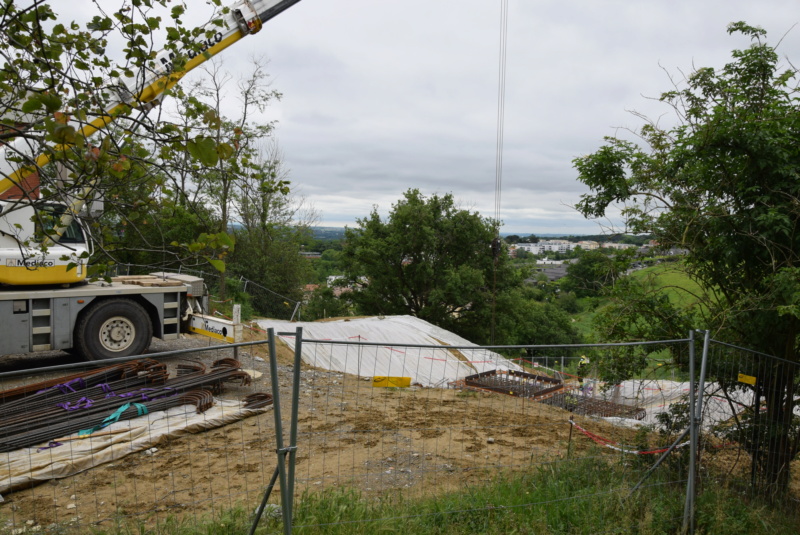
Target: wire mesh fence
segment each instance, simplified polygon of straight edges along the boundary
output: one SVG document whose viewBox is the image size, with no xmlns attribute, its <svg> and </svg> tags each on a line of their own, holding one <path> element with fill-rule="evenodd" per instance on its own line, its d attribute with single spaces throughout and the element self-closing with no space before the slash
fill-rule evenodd
<svg viewBox="0 0 800 535">
<path fill-rule="evenodd" d="M 0 373 L 0 451 L 0 533 L 85 533 L 97 530 L 113 533 L 145 530 L 160 533 L 174 526 L 198 525 L 225 517 L 232 508 L 258 503 L 275 464 L 275 432 L 271 414 L 269 376 L 264 342 L 253 345 L 192 347 L 187 351 L 154 354 L 123 362 L 102 362 L 103 368 L 88 368 L 84 362 L 36 370 L 23 370 Z"/>
<path fill-rule="evenodd" d="M 226 290 L 221 291 L 222 275 L 218 272 L 208 272 L 182 267 L 172 270 L 157 266 L 126 264 L 116 264 L 107 271 L 106 275 L 110 277 L 133 275 L 144 275 L 156 272 L 173 272 L 197 276 L 204 280 L 210 295 L 209 304 L 209 313 L 230 318 L 233 303 L 239 304 L 242 308 L 242 318 L 248 318 L 256 316 L 290 320 L 295 318 L 301 305 L 300 301 L 274 291 L 262 285 L 241 276 L 232 275 L 225 275 Z"/>
<path fill-rule="evenodd" d="M 699 455 L 704 466 L 719 467 L 707 476 L 711 481 L 728 483 L 753 495 L 765 496 L 772 500 L 797 500 L 796 496 L 786 492 L 790 487 L 792 476 L 792 462 L 800 449 L 800 413 L 798 409 L 800 363 L 719 342 L 711 342 L 709 354 L 707 375 L 711 378 L 704 391 L 702 425 L 704 432 Z"/>
<path fill-rule="evenodd" d="M 67 433 L 2 454 L 0 532 L 40 526 L 50 531 L 84 532 L 89 529 L 170 531 L 174 526 L 201 528 L 209 522 L 223 525 L 235 510 L 249 522 L 276 468 L 288 462 L 270 502 L 284 507 L 281 521 L 272 505 L 257 533 L 322 532 L 330 528 L 371 530 L 403 518 L 386 504 L 413 504 L 436 498 L 438 506 L 406 509 L 404 513 L 434 524 L 455 517 L 487 522 L 512 509 L 536 510 L 543 523 L 572 521 L 553 517 L 555 504 L 570 502 L 592 512 L 593 532 L 635 531 L 654 518 L 628 519 L 625 526 L 602 504 L 634 500 L 642 492 L 682 500 L 703 485 L 731 485 L 754 494 L 781 494 L 777 484 L 790 486 L 797 436 L 793 418 L 797 371 L 792 362 L 712 341 L 692 352 L 693 338 L 633 344 L 490 347 L 367 342 L 365 336 L 323 339 L 304 336 L 302 329 L 276 333 L 270 329 L 271 345 L 194 348 L 187 363 L 185 355 L 152 355 L 175 377 L 191 377 L 199 360 L 209 373 L 215 362 L 235 359 L 252 380 L 248 384 L 226 383 L 215 394 L 215 404 L 230 420 L 204 412 L 195 424 L 196 407 L 191 405 L 164 419 L 154 410 L 137 417 L 136 402 L 147 407 L 159 396 L 134 385 L 137 401 L 125 410 L 130 417 L 97 430 L 82 440 Z M 45 379 L 55 382 L 32 392 L 65 384 L 71 369 L 36 375 L 30 370 L 0 377 L 3 391 L 0 419 L 13 416 L 11 390 Z M 664 509 L 656 520 L 666 533 L 693 526 L 693 502 L 685 509 Z M 64 410 L 43 418 L 55 421 L 82 411 L 91 396 L 67 390 Z M 256 392 L 273 394 L 284 410 L 247 409 L 245 400 Z M 526 496 L 540 475 L 563 480 L 556 494 Z M 308 513 L 308 505 L 325 496 L 344 500 L 337 514 Z M 503 484 L 511 491 L 488 499 L 482 489 Z M 107 398 L 103 388 L 94 403 L 131 402 L 132 398 Z M 699 441 L 692 446 L 691 422 L 697 423 Z M 40 407 L 26 413 L 28 422 L 38 418 Z M 471 496 L 468 502 L 449 501 L 448 496 Z M 367 509 L 349 517 L 355 502 Z M 136 419 L 145 423 L 142 430 L 132 431 Z M 5 435 L 0 446 L 15 443 Z M 702 409 L 693 419 L 691 406 Z"/>
<path fill-rule="evenodd" d="M 684 352 L 688 340 L 649 344 L 554 347 L 524 347 L 504 348 L 429 346 L 302 339 L 303 361 L 312 368 L 303 378 L 298 434 L 297 497 L 337 489 L 353 489 L 366 500 L 403 502 L 481 487 L 514 474 L 526 474 L 544 467 L 581 466 L 609 463 L 626 473 L 623 481 L 611 478 L 602 492 L 594 497 L 565 493 L 560 499 L 588 500 L 605 498 L 609 494 L 625 496 L 672 439 L 669 433 L 641 432 L 633 424 L 656 421 L 658 414 L 686 397 L 686 382 L 661 379 L 674 371 L 663 369 L 664 351 Z M 606 353 L 633 350 L 644 352 L 642 378 L 611 386 L 596 377 Z M 645 486 L 671 486 L 680 492 L 687 484 L 686 455 L 680 455 L 660 477 L 645 482 Z M 474 509 L 488 513 L 501 504 L 476 504 Z M 284 334 L 283 339 L 297 348 L 293 335 Z M 521 502 L 516 506 L 535 507 L 537 502 Z M 670 520 L 680 527 L 680 516 Z M 300 522 L 296 527 L 313 528 Z"/>
</svg>

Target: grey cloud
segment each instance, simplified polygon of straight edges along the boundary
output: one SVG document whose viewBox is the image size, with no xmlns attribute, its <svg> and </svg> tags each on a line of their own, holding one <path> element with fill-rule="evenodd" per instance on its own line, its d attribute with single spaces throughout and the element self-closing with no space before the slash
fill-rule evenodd
<svg viewBox="0 0 800 535">
<path fill-rule="evenodd" d="M 278 120 L 276 134 L 293 181 L 322 214 L 322 224 L 351 224 L 378 204 L 383 214 L 412 186 L 428 194 L 449 192 L 487 217 L 494 214 L 494 194 L 499 24 L 499 4 L 482 0 L 338 0 L 304 0 L 263 27 L 263 31 L 222 54 L 226 68 L 245 73 L 250 55 L 267 55 L 273 88 L 285 95 L 263 117 Z M 598 232 L 597 223 L 585 221 L 570 207 L 586 189 L 576 181 L 571 159 L 598 149 L 604 136 L 636 129 L 642 123 L 628 112 L 635 109 L 667 123 L 673 120 L 664 106 L 651 99 L 671 88 L 668 72 L 678 81 L 695 66 L 721 66 L 730 59 L 729 50 L 749 45 L 747 40 L 726 34 L 726 24 L 740 19 L 767 28 L 774 43 L 800 19 L 795 2 L 790 0 L 674 0 L 669 2 L 510 0 L 509 15 L 501 218 L 510 232 Z M 799 62 L 800 30 L 792 30 L 779 50 Z"/>
</svg>

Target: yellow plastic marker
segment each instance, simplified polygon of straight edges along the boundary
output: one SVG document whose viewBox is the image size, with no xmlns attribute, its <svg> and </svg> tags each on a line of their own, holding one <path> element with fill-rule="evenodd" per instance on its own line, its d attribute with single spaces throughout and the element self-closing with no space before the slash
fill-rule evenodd
<svg viewBox="0 0 800 535">
<path fill-rule="evenodd" d="M 406 388 L 410 387 L 411 383 L 411 377 L 397 377 L 377 376 L 373 376 L 373 387 L 393 387 Z"/>
<path fill-rule="evenodd" d="M 756 377 L 743 374 L 739 373 L 741 374 L 738 374 L 738 381 L 744 383 L 752 385 L 755 385 L 756 383 L 757 378 Z"/>
</svg>

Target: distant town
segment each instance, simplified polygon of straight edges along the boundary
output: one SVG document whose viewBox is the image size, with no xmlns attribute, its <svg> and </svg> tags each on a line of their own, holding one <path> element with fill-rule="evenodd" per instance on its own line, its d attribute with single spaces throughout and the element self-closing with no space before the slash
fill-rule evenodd
<svg viewBox="0 0 800 535">
<path fill-rule="evenodd" d="M 518 251 L 524 251 L 533 255 L 538 255 L 550 252 L 564 254 L 579 248 L 582 250 L 595 250 L 600 248 L 617 249 L 627 249 L 640 247 L 636 244 L 609 242 L 600 242 L 592 240 L 582 240 L 577 242 L 561 239 L 555 239 L 551 240 L 542 240 L 535 243 L 519 243 L 509 244 L 509 254 L 513 257 L 518 256 Z"/>
</svg>

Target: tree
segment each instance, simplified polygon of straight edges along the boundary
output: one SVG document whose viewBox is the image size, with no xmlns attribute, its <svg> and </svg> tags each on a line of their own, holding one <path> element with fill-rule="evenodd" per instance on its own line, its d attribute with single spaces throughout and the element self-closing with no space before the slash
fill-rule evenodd
<svg viewBox="0 0 800 535">
<path fill-rule="evenodd" d="M 300 318 L 306 321 L 310 321 L 335 317 L 344 317 L 352 315 L 351 311 L 352 305 L 348 298 L 353 294 L 350 292 L 346 292 L 337 298 L 333 287 L 327 286 L 322 286 L 313 292 L 313 293 L 300 311 Z"/>
<path fill-rule="evenodd" d="M 623 139 L 609 138 L 598 152 L 573 160 L 581 181 L 592 189 L 577 206 L 586 217 L 602 217 L 612 203 L 622 203 L 627 222 L 634 233 L 650 232 L 661 246 L 686 249 L 685 262 L 690 274 L 706 289 L 707 324 L 716 337 L 785 358 L 789 363 L 776 362 L 770 374 L 758 377 L 768 404 L 766 414 L 773 432 L 771 448 L 760 455 L 757 468 L 764 474 L 768 493 L 781 493 L 788 487 L 789 465 L 798 450 L 794 392 L 797 386 L 798 332 L 800 313 L 800 170 L 800 110 L 796 68 L 781 65 L 775 48 L 766 43 L 766 32 L 741 22 L 730 25 L 727 31 L 751 37 L 751 47 L 733 51 L 733 60 L 721 69 L 703 68 L 691 72 L 682 88 L 677 86 L 660 97 L 676 114 L 677 124 L 667 129 L 648 121 L 638 133 L 645 147 Z M 716 379 L 730 385 L 735 379 L 721 375 Z"/>
<path fill-rule="evenodd" d="M 341 250 L 330 248 L 325 250 L 321 253 L 321 257 L 313 262 L 314 272 L 314 280 L 318 283 L 324 283 L 329 276 L 342 274 L 342 269 L 340 268 L 341 260 Z"/>
<path fill-rule="evenodd" d="M 531 288 L 509 290 L 503 293 L 498 301 L 498 309 L 503 310 L 498 316 L 497 334 L 499 340 L 508 345 L 553 345 L 574 344 L 582 341 L 567 312 L 557 304 L 535 300 L 533 295 L 536 291 Z"/>
<path fill-rule="evenodd" d="M 136 234 L 140 225 L 154 220 L 151 216 L 138 219 L 140 207 L 148 205 L 148 199 L 162 194 L 164 179 L 159 162 L 169 154 L 190 152 L 195 159 L 232 156 L 223 143 L 213 140 L 181 139 L 179 127 L 156 113 L 146 113 L 156 102 L 144 92 L 144 72 L 178 76 L 189 58 L 201 53 L 206 39 L 217 31 L 212 21 L 207 30 L 186 29 L 181 21 L 185 9 L 167 0 L 145 0 L 107 5 L 86 24 L 68 22 L 43 1 L 26 2 L 23 8 L 13 1 L 4 2 L 0 15 L 0 139 L 8 164 L 0 170 L 1 188 L 12 203 L 4 207 L 4 214 L 31 205 L 39 208 L 51 203 L 80 206 L 102 197 L 108 215 L 104 218 L 80 214 L 78 221 L 97 238 L 96 260 L 116 260 L 122 238 Z M 226 247 L 225 235 L 193 236 L 181 253 L 185 256 L 205 256 L 211 259 Z M 117 58 L 111 58 L 107 51 L 111 43 L 125 43 Z M 167 68 L 158 60 L 158 48 L 172 56 Z M 59 224 L 61 228 L 74 218 L 69 210 Z M 173 250 L 168 257 L 182 256 Z M 142 236 L 150 234 L 149 229 L 142 229 Z M 158 97 L 171 95 L 169 89 Z M 36 210 L 37 218 L 46 211 Z M 139 199 L 130 199 L 134 191 Z M 151 246 L 165 248 L 163 243 Z M 210 2 L 219 7 L 219 0 Z"/>
<path fill-rule="evenodd" d="M 168 161 L 169 167 L 182 177 L 188 173 L 190 179 L 180 185 L 174 182 L 175 191 L 185 198 L 191 196 L 195 200 L 213 208 L 215 231 L 218 235 L 228 234 L 237 212 L 252 214 L 267 196 L 289 195 L 289 181 L 273 172 L 279 165 L 278 157 L 264 157 L 262 150 L 265 140 L 271 136 L 275 124 L 254 120 L 253 114 L 264 111 L 273 100 L 279 99 L 281 95 L 269 87 L 264 59 L 253 59 L 247 75 L 239 79 L 233 92 L 228 89 L 232 76 L 223 70 L 221 62 L 213 59 L 201 68 L 203 76 L 185 92 L 180 91 L 182 125 L 181 132 L 188 152 L 193 158 L 188 159 L 179 154 Z M 226 280 L 222 258 L 210 260 L 221 273 L 219 280 L 219 293 L 224 298 Z M 239 100 L 235 117 L 225 116 L 223 108 L 223 101 Z M 270 216 L 262 209 L 262 228 Z M 217 151 L 203 151 L 206 145 L 217 146 Z M 251 223 L 260 216 L 252 215 L 245 223 Z"/>
<path fill-rule="evenodd" d="M 226 291 L 227 271 L 246 278 L 292 300 L 300 300 L 302 287 L 308 281 L 309 263 L 300 256 L 300 243 L 305 240 L 316 217 L 314 210 L 304 206 L 303 200 L 291 196 L 287 170 L 283 167 L 282 156 L 273 137 L 274 124 L 260 122 L 252 117 L 257 112 L 261 112 L 280 95 L 269 87 L 263 60 L 254 60 L 247 76 L 238 80 L 234 90 L 231 76 L 223 71 L 219 63 L 212 61 L 198 71 L 202 76 L 184 90 L 176 89 L 175 135 L 188 150 L 167 152 L 157 163 L 161 173 L 160 187 L 143 202 L 139 191 L 132 194 L 129 209 L 136 205 L 138 213 L 149 214 L 150 226 L 126 234 L 124 243 L 127 247 L 121 256 L 130 262 L 158 265 L 180 258 L 179 253 L 198 236 L 231 236 L 227 246 L 209 259 L 221 272 L 215 291 L 224 296 Z M 252 302 L 257 313 L 274 315 L 276 310 L 283 310 L 284 299 L 276 297 L 273 303 L 262 299 Z M 213 140 L 220 151 L 195 158 L 191 155 L 204 140 Z M 239 101 L 235 118 L 224 115 L 222 102 Z M 116 194 L 123 198 L 131 198 L 131 190 L 123 186 Z M 155 245 L 169 243 L 166 249 L 176 254 L 166 256 Z"/>
<path fill-rule="evenodd" d="M 567 275 L 561 282 L 561 287 L 567 291 L 574 291 L 578 297 L 594 296 L 607 287 L 611 287 L 629 268 L 632 250 L 620 251 L 612 256 L 602 249 L 582 251 L 578 259 L 567 266 Z"/>
<path fill-rule="evenodd" d="M 346 239 L 341 260 L 350 284 L 358 289 L 352 293 L 352 299 L 362 314 L 409 314 L 455 332 L 475 342 L 488 342 L 492 336 L 493 314 L 503 314 L 503 308 L 492 304 L 499 303 L 501 294 L 521 284 L 522 275 L 511 268 L 507 252 L 501 248 L 495 257 L 491 251 L 496 234 L 494 221 L 481 217 L 478 213 L 458 208 L 451 194 L 424 197 L 417 189 L 410 189 L 394 206 L 387 220 L 382 220 L 376 207 L 369 216 L 358 220 L 358 228 L 346 230 Z"/>
</svg>

